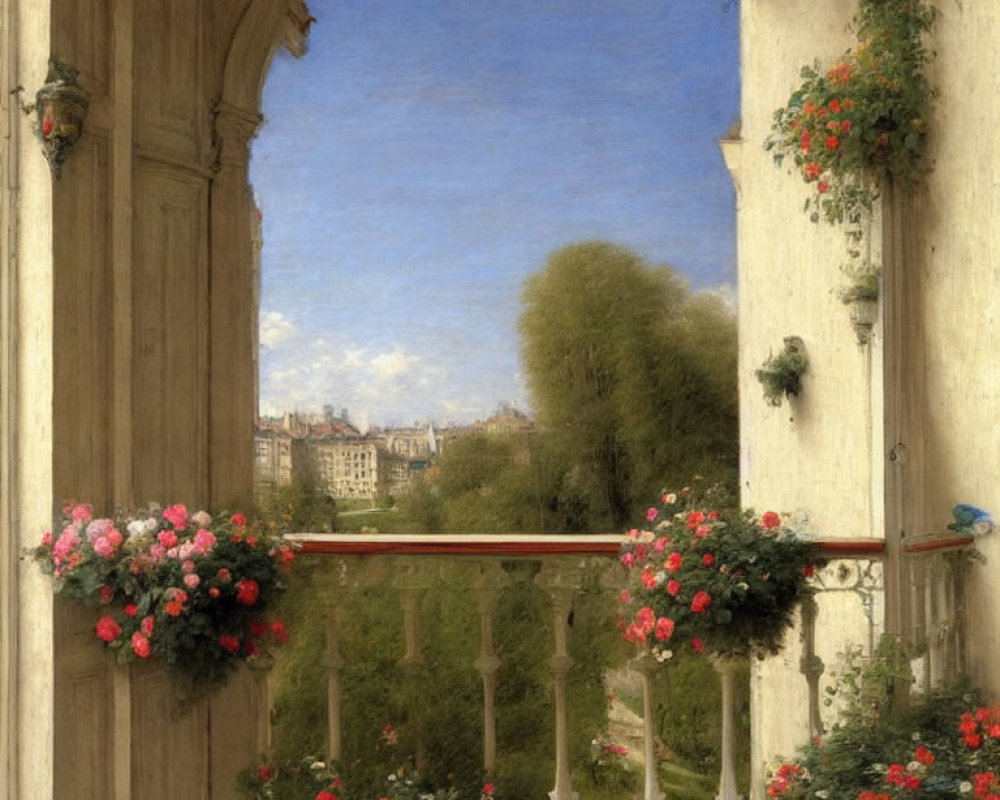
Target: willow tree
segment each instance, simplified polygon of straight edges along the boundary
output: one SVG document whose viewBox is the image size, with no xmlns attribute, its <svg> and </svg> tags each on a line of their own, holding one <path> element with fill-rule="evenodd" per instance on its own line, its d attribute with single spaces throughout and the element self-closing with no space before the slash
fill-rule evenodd
<svg viewBox="0 0 1000 800">
<path fill-rule="evenodd" d="M 570 460 L 573 482 L 591 501 L 591 527 L 624 525 L 639 506 L 649 503 L 663 486 L 678 486 L 698 477 L 731 478 L 735 473 L 737 446 L 736 355 L 735 320 L 720 301 L 707 295 L 690 295 L 683 280 L 670 267 L 653 267 L 629 249 L 602 242 L 582 242 L 559 249 L 550 256 L 545 269 L 526 280 L 519 326 L 522 339 L 522 357 L 538 422 L 556 439 Z"/>
</svg>

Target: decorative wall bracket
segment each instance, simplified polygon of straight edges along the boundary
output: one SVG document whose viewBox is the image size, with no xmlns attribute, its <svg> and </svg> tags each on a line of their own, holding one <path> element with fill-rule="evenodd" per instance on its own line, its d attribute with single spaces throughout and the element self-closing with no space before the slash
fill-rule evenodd
<svg viewBox="0 0 1000 800">
<path fill-rule="evenodd" d="M 78 83 L 78 70 L 52 57 L 49 62 L 49 69 L 45 84 L 36 92 L 34 104 L 22 105 L 22 110 L 27 114 L 35 113 L 35 133 L 42 142 L 43 152 L 55 177 L 59 177 L 62 165 L 81 137 L 90 99 L 89 95 Z"/>
</svg>

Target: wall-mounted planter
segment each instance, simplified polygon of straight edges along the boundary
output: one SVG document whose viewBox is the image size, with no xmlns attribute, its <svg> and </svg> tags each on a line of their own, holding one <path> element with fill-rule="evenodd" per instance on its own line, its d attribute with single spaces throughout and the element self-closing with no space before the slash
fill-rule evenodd
<svg viewBox="0 0 1000 800">
<path fill-rule="evenodd" d="M 784 337 L 783 349 L 779 354 L 770 356 L 756 372 L 756 376 L 763 386 L 765 400 L 772 406 L 780 406 L 784 397 L 796 396 L 800 393 L 802 377 L 808 369 L 808 359 L 806 355 L 803 340 L 797 336 Z"/>
</svg>

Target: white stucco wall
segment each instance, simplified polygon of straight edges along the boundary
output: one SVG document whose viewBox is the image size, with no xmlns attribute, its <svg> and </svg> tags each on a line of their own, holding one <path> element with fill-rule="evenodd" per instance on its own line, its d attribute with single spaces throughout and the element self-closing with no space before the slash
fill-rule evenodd
<svg viewBox="0 0 1000 800">
<path fill-rule="evenodd" d="M 742 5 L 743 93 L 739 228 L 740 367 L 743 501 L 762 510 L 805 511 L 817 536 L 884 536 L 886 453 L 882 438 L 900 429 L 907 453 L 903 498 L 906 535 L 945 529 L 954 503 L 969 502 L 1000 515 L 1000 355 L 997 351 L 1000 298 L 1000 106 L 1000 4 L 936 0 L 940 15 L 929 43 L 938 55 L 928 74 L 939 95 L 930 122 L 933 172 L 905 215 L 902 229 L 907 298 L 899 341 L 885 342 L 879 325 L 869 351 L 858 348 L 836 292 L 844 244 L 836 231 L 809 223 L 801 210 L 807 191 L 801 180 L 774 166 L 763 148 L 773 114 L 799 82 L 799 67 L 817 58 L 826 65 L 854 42 L 846 26 L 855 8 L 855 0 L 746 0 Z M 805 685 L 798 673 L 798 646 L 793 640 L 785 656 L 756 666 L 754 677 L 754 757 L 758 764 L 777 753 L 790 754 L 805 737 Z M 1000 698 L 1000 666 L 995 657 L 1000 640 L 1000 593 L 995 591 L 1000 560 L 1000 535 L 980 543 L 990 564 L 976 567 L 967 587 L 967 603 L 975 623 L 968 638 L 971 673 L 994 699 Z M 802 397 L 775 410 L 765 405 L 753 371 L 790 333 L 803 337 L 811 362 Z M 863 638 L 857 616 L 830 598 L 820 604 L 821 655 L 828 665 L 846 640 Z M 900 424 L 883 388 L 883 357 L 889 347 L 906 353 L 900 396 L 908 418 Z"/>
</svg>

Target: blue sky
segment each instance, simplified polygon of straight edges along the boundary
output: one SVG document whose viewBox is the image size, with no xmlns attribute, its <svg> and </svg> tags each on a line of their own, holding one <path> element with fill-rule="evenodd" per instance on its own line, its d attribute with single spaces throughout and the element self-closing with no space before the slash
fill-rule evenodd
<svg viewBox="0 0 1000 800">
<path fill-rule="evenodd" d="M 516 323 L 524 278 L 544 267 L 548 253 L 575 240 L 600 239 L 631 247 L 653 264 L 672 263 L 697 290 L 735 284 L 734 199 L 717 141 L 738 117 L 738 6 L 730 0 L 309 0 L 314 17 L 307 54 L 299 61 L 282 52 L 274 60 L 264 91 L 265 124 L 252 146 L 251 178 L 263 216 L 261 319 L 261 412 L 346 407 L 360 425 L 465 422 L 485 417 L 503 400 L 530 411 L 519 362 Z"/>
</svg>

